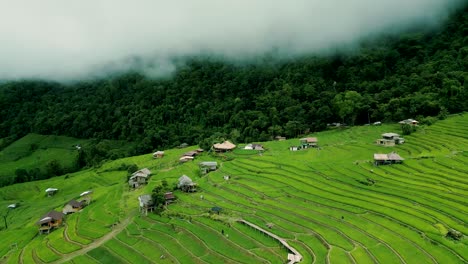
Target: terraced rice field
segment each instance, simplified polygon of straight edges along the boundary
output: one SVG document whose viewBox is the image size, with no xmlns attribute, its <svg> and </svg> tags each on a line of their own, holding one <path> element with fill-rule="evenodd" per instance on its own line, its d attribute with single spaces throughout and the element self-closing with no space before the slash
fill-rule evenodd
<svg viewBox="0 0 468 264">
<path fill-rule="evenodd" d="M 445 237 L 449 229 L 453 229 L 468 235 L 468 116 L 457 115 L 428 127 L 421 126 L 417 132 L 405 137 L 406 144 L 390 148 L 373 145 L 382 132 L 400 132 L 399 127 L 395 125 L 357 127 L 340 131 L 329 131 L 313 134 L 318 137 L 321 148 L 294 152 L 288 151 L 288 146 L 299 144 L 297 139 L 278 142 L 264 142 L 267 151 L 262 154 L 239 149 L 224 155 L 203 154 L 193 162 L 180 165 L 174 162 L 187 149 L 167 151 L 167 156 L 160 160 L 154 160 L 148 155 L 107 163 L 98 172 L 107 180 L 101 183 L 107 191 L 101 194 L 102 201 L 66 219 L 67 226 L 49 235 L 30 239 L 23 249 L 8 255 L 8 262 L 60 262 L 69 260 L 73 263 L 285 263 L 288 252 L 278 241 L 237 221 L 244 219 L 284 239 L 302 255 L 302 263 L 466 263 L 468 259 L 468 241 L 465 237 L 458 241 Z M 183 173 L 198 183 L 198 192 L 189 194 L 175 191 L 178 200 L 162 214 L 140 215 L 136 213 L 138 194 L 147 193 L 165 178 L 172 186 Z M 122 163 L 136 163 L 141 167 L 149 167 L 154 173 L 148 186 L 135 191 L 128 190 L 122 181 L 114 185 L 116 174 L 105 172 Z M 386 153 L 397 151 L 405 160 L 403 164 L 380 166 L 373 166 L 372 153 Z M 218 170 L 203 176 L 199 176 L 197 162 L 214 159 L 221 165 Z M 121 221 L 120 230 L 110 231 L 108 225 Z M 209 213 L 214 205 L 223 208 L 220 214 Z M 372 179 L 375 183 L 367 186 L 368 179 Z M 229 174 L 229 181 L 223 178 Z"/>
</svg>

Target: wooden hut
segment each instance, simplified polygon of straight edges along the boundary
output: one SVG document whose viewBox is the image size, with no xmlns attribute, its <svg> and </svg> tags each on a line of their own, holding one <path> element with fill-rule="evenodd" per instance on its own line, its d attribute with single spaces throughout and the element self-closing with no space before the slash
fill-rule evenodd
<svg viewBox="0 0 468 264">
<path fill-rule="evenodd" d="M 39 226 L 39 233 L 42 234 L 47 233 L 48 235 L 52 229 L 57 228 L 62 224 L 64 215 L 63 213 L 52 210 L 40 218 L 41 219 L 35 223 Z"/>
<path fill-rule="evenodd" d="M 133 173 L 128 182 L 129 186 L 133 188 L 136 188 L 144 184 L 146 184 L 151 174 L 151 172 L 149 169 L 145 168 L 144 168 Z"/>
<path fill-rule="evenodd" d="M 225 141 L 222 143 L 218 143 L 213 145 L 213 149 L 217 152 L 225 152 L 230 151 L 236 148 L 236 145 L 232 143 L 229 141 Z"/>
<path fill-rule="evenodd" d="M 217 170 L 218 164 L 217 162 L 213 161 L 207 161 L 203 162 L 200 162 L 199 164 L 200 172 L 203 174 L 205 174 L 211 171 L 213 171 Z"/>
<path fill-rule="evenodd" d="M 394 152 L 387 154 L 374 154 L 374 164 L 377 165 L 384 165 L 389 164 L 402 163 L 404 159 L 396 153 Z"/>
<path fill-rule="evenodd" d="M 195 183 L 186 175 L 182 175 L 178 180 L 178 182 L 177 187 L 183 191 L 188 192 L 195 192 L 196 190 L 196 183 Z"/>
<path fill-rule="evenodd" d="M 154 152 L 152 156 L 154 157 L 152 158 L 156 158 L 155 159 L 164 157 L 164 153 L 165 155 L 164 151 L 157 151 L 155 152 Z"/>
<path fill-rule="evenodd" d="M 175 195 L 171 192 L 166 192 L 164 195 L 165 202 L 166 206 L 171 203 L 176 199 Z"/>
<path fill-rule="evenodd" d="M 47 188 L 45 191 L 47 196 L 49 197 L 55 195 L 55 193 L 59 190 L 55 188 Z"/>
<path fill-rule="evenodd" d="M 313 147 L 317 147 L 317 145 L 318 141 L 316 137 L 309 137 L 305 138 L 301 138 L 300 140 L 301 146 L 303 149 Z"/>
<path fill-rule="evenodd" d="M 62 213 L 66 215 L 67 214 L 74 213 L 80 210 L 85 206 L 85 202 L 83 201 L 81 201 L 79 202 L 73 199 L 67 203 L 64 207 L 62 211 Z"/>
<path fill-rule="evenodd" d="M 148 213 L 148 211 L 153 211 L 154 209 L 154 202 L 151 195 L 149 194 L 143 194 L 145 195 L 141 195 L 138 197 L 140 213 L 147 215 Z"/>
</svg>

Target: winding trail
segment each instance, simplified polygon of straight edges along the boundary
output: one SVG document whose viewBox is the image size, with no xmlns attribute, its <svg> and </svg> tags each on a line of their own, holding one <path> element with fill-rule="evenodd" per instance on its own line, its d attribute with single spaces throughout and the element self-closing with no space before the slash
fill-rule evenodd
<svg viewBox="0 0 468 264">
<path fill-rule="evenodd" d="M 102 237 L 95 240 L 89 244 L 85 247 L 81 249 L 68 254 L 63 254 L 63 258 L 60 259 L 50 263 L 64 263 L 69 261 L 78 256 L 85 254 L 90 251 L 102 245 L 109 240 L 113 239 L 116 235 L 126 228 L 127 226 L 131 221 L 135 215 L 137 211 L 133 211 L 133 212 L 129 214 L 129 216 L 122 221 L 113 228 L 112 231 Z"/>
</svg>

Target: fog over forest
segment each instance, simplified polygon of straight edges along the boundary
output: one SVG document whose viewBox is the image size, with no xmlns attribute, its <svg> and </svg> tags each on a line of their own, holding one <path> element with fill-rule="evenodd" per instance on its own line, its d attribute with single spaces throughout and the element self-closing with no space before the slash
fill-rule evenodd
<svg viewBox="0 0 468 264">
<path fill-rule="evenodd" d="M 16 0 L 12 1 L 0 1 L 0 79 L 7 80 L 22 78 L 39 78 L 57 80 L 71 80 L 98 77 L 105 73 L 137 69 L 150 76 L 164 76 L 176 70 L 171 58 L 204 54 L 216 55 L 232 60 L 241 61 L 273 51 L 280 56 L 296 56 L 305 54 L 332 52 L 337 49 L 347 49 L 363 38 L 383 32 L 396 34 L 414 25 L 435 28 L 453 11 L 463 4 L 464 0 L 350 0 L 346 1 L 332 0 L 305 0 L 279 1 L 263 0 L 251 1 L 245 0 L 227 1 L 211 0 L 157 1 L 145 0 L 129 1 L 94 0 L 72 1 L 49 0 L 39 1 Z"/>
</svg>

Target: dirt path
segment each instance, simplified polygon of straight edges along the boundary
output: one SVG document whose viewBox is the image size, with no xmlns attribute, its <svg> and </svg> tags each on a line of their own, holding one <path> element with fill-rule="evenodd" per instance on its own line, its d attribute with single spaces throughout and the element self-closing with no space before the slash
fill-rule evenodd
<svg viewBox="0 0 468 264">
<path fill-rule="evenodd" d="M 62 263 L 67 262 L 78 256 L 85 254 L 93 249 L 94 249 L 102 245 L 109 240 L 113 238 L 125 228 L 131 221 L 137 212 L 135 211 L 113 228 L 111 232 L 107 234 L 102 237 L 95 240 L 89 244 L 85 247 L 81 249 L 68 254 L 63 254 L 63 258 L 60 259 L 50 263 Z"/>
</svg>

